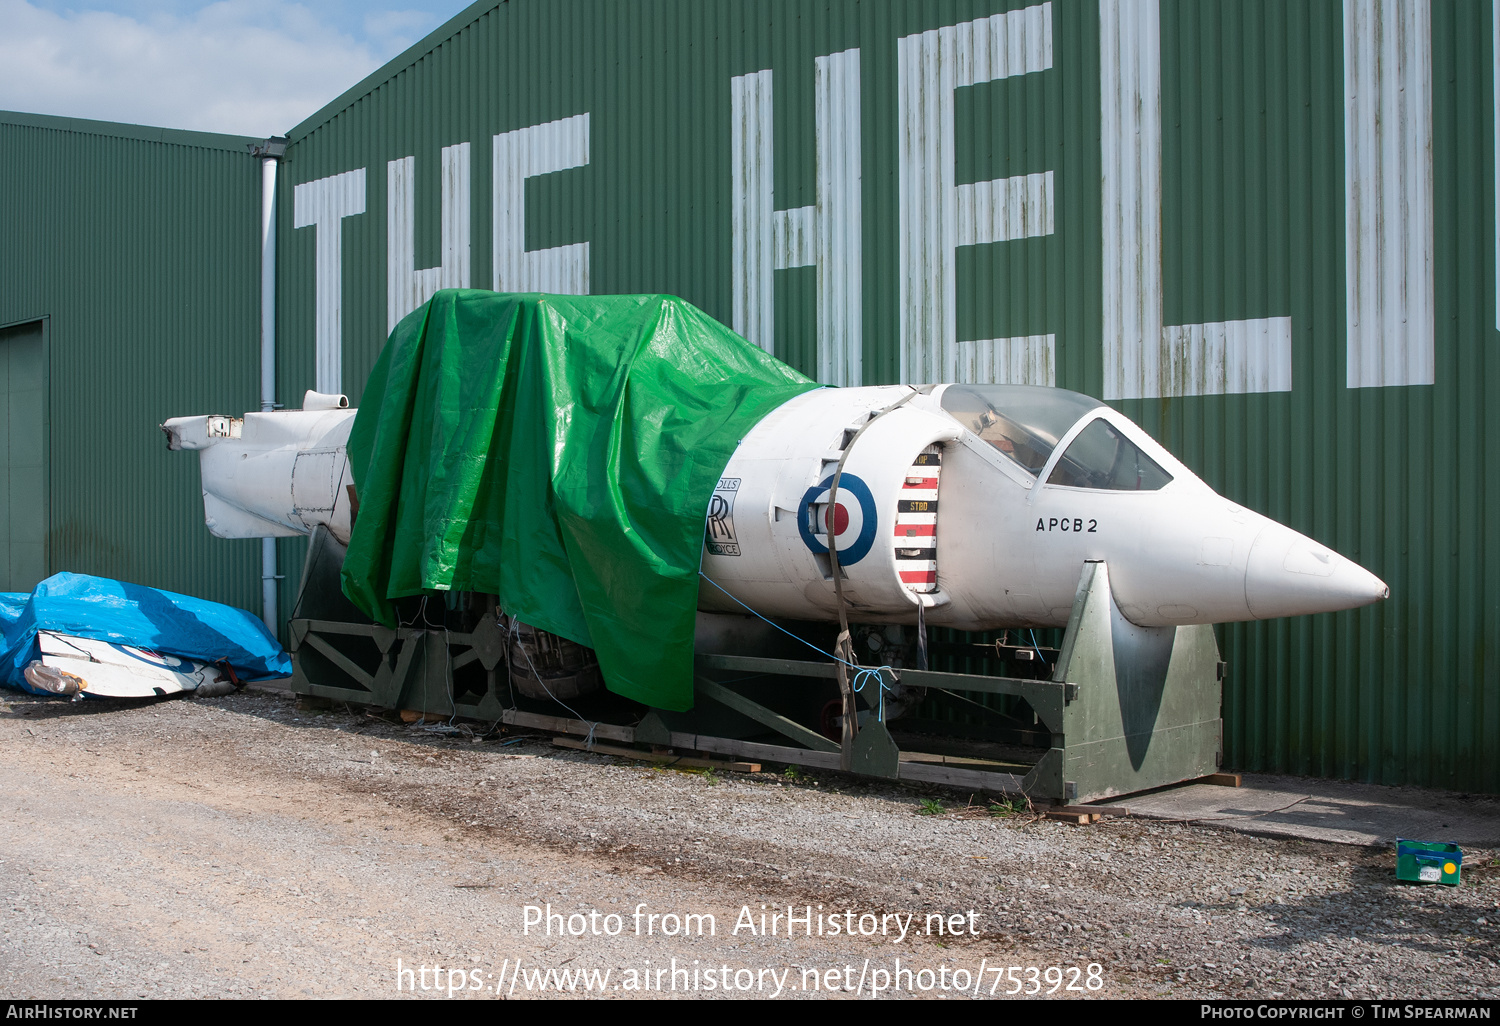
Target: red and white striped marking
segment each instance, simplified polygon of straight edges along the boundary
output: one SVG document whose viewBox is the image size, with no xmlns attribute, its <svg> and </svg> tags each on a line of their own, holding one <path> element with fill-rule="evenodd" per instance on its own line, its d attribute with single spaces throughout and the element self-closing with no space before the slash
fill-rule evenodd
<svg viewBox="0 0 1500 1026">
<path fill-rule="evenodd" d="M 935 445 L 929 447 L 917 457 L 909 471 L 900 494 L 893 538 L 897 570 L 904 587 L 915 593 L 928 593 L 937 590 L 936 533 L 938 483 L 941 466 L 941 448 Z"/>
</svg>

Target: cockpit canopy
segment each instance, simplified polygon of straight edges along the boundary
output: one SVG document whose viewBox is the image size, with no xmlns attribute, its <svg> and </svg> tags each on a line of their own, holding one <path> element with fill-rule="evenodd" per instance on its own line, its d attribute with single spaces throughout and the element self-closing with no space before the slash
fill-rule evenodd
<svg viewBox="0 0 1500 1026">
<path fill-rule="evenodd" d="M 1070 390 L 1024 385 L 948 385 L 938 398 L 944 411 L 1035 478 L 1043 472 L 1061 440 L 1081 421 L 1091 421 L 1074 437 L 1047 477 L 1047 484 L 1109 490 L 1158 490 L 1172 480 L 1171 475 L 1100 414 L 1109 408 L 1100 401 Z"/>
</svg>

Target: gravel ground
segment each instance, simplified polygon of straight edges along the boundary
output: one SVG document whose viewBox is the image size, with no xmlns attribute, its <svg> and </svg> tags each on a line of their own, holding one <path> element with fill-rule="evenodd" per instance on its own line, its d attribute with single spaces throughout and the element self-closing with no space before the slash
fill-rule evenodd
<svg viewBox="0 0 1500 1026">
<path fill-rule="evenodd" d="M 1015 809 L 996 816 L 977 796 L 790 772 L 720 775 L 658 768 L 556 748 L 544 737 L 480 741 L 351 711 L 298 712 L 290 695 L 252 691 L 226 699 L 67 703 L 8 693 L 0 705 L 0 780 L 11 798 L 0 824 L 0 980 L 7 996 L 33 998 L 396 996 L 438 981 L 473 997 L 541 995 L 533 971 L 612 973 L 603 991 L 618 997 L 667 987 L 676 958 L 677 991 L 709 998 L 746 993 L 788 996 L 867 995 L 884 980 L 899 996 L 973 993 L 1057 989 L 1057 996 L 1492 998 L 1499 996 L 1500 861 L 1494 852 L 1467 851 L 1461 888 L 1398 886 L 1392 850 L 1253 837 L 1200 826 L 1115 817 L 1084 828 L 1041 820 Z M 888 931 L 868 937 L 749 932 L 743 921 L 788 907 Z M 634 911 L 715 916 L 714 936 L 645 934 L 632 926 Z M 528 904 L 571 916 L 582 937 L 525 925 Z M 443 966 L 443 975 L 397 976 L 401 968 Z M 937 913 L 957 934 L 923 935 Z M 607 937 L 612 912 L 623 932 Z"/>
</svg>

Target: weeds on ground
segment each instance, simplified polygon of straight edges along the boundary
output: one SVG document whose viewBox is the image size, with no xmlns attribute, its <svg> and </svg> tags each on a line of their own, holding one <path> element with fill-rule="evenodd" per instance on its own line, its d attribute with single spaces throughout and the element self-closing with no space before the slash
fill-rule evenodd
<svg viewBox="0 0 1500 1026">
<path fill-rule="evenodd" d="M 1009 819 L 1035 815 L 1035 809 L 1027 796 L 1004 796 L 976 802 L 976 795 L 971 795 L 967 805 L 957 812 L 964 818 L 971 819 L 1004 818 Z"/>
<path fill-rule="evenodd" d="M 945 815 L 948 811 L 939 800 L 931 798 L 923 798 L 917 812 L 918 815 Z"/>
<path fill-rule="evenodd" d="M 1015 798 L 1003 798 L 997 801 L 990 801 L 987 811 L 990 816 L 1000 818 L 1009 818 L 1022 815 L 1031 814 L 1034 810 L 1029 798 L 1023 796 Z"/>
<path fill-rule="evenodd" d="M 668 763 L 664 764 L 654 764 L 650 767 L 657 772 L 669 772 L 700 777 L 709 785 L 715 785 L 721 782 L 721 777 L 714 767 L 682 767 Z"/>
</svg>

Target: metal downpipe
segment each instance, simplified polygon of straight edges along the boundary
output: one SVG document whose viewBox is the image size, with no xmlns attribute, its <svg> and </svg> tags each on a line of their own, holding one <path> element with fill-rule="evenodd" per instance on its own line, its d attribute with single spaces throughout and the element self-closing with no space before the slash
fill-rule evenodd
<svg viewBox="0 0 1500 1026">
<path fill-rule="evenodd" d="M 276 373 L 275 363 L 276 345 L 276 192 L 279 155 L 270 155 L 274 141 L 268 140 L 266 146 L 260 150 L 262 198 L 261 209 L 261 387 L 260 408 L 263 413 L 275 409 Z M 278 634 L 277 586 L 278 582 L 276 540 L 270 537 L 261 539 L 261 566 L 263 609 L 263 620 L 274 637 Z"/>
</svg>

